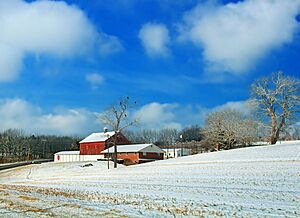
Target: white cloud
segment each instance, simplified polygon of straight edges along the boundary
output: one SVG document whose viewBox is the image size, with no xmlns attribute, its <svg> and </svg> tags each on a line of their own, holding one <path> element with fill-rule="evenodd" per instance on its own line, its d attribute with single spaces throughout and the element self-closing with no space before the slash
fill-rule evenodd
<svg viewBox="0 0 300 218">
<path fill-rule="evenodd" d="M 10 128 L 24 129 L 29 134 L 37 134 L 80 135 L 85 135 L 93 132 L 102 130 L 102 126 L 96 118 L 97 113 L 88 110 L 83 108 L 68 109 L 64 108 L 57 108 L 52 111 L 47 113 L 43 111 L 43 109 L 30 103 L 30 102 L 18 98 L 12 99 L 0 100 L 0 121 L 1 119 L 0 132 Z M 174 103 L 164 103 L 153 102 L 145 105 L 135 111 L 132 111 L 133 117 L 138 118 L 139 122 L 139 127 L 152 129 L 175 128 L 180 130 L 184 127 L 192 125 L 203 125 L 207 114 L 212 111 L 221 110 L 225 108 L 232 108 L 247 114 L 249 109 L 246 101 L 239 101 L 235 102 L 228 102 L 210 109 L 205 107 L 189 105 L 185 106 Z"/>
<path fill-rule="evenodd" d="M 99 51 L 102 56 L 104 56 L 118 53 L 124 49 L 120 41 L 117 37 L 109 35 L 102 33 L 98 40 L 99 46 Z"/>
<path fill-rule="evenodd" d="M 180 39 L 189 40 L 203 49 L 203 55 L 207 63 L 207 67 L 210 72 L 229 72 L 237 75 L 245 73 L 255 66 L 266 54 L 292 41 L 295 34 L 299 29 L 299 23 L 295 20 L 300 8 L 300 0 L 248 0 L 243 2 L 231 3 L 221 6 L 212 4 L 208 5 L 200 4 L 191 11 L 185 14 L 184 19 L 184 24 L 179 26 L 180 32 Z"/>
<path fill-rule="evenodd" d="M 88 83 L 90 83 L 91 87 L 93 88 L 91 89 L 96 89 L 102 84 L 104 80 L 103 76 L 102 76 L 98 73 L 90 73 L 92 74 L 87 74 L 85 78 Z"/>
<path fill-rule="evenodd" d="M 251 115 L 251 109 L 248 101 L 229 101 L 224 104 L 220 105 L 210 108 L 204 107 L 200 105 L 196 106 L 188 105 L 182 105 L 174 103 L 168 103 L 162 104 L 157 102 L 153 102 L 145 105 L 135 112 L 134 116 L 138 118 L 139 122 L 141 128 L 157 129 L 170 128 L 176 128 L 180 130 L 184 127 L 193 125 L 197 125 L 202 126 L 208 113 L 214 111 L 219 111 L 227 108 L 236 110 L 246 115 Z"/>
<path fill-rule="evenodd" d="M 85 109 L 61 109 L 56 111 L 52 113 L 44 113 L 40 107 L 32 105 L 32 104 L 24 100 L 16 98 L 18 99 L 9 99 L 0 101 L 0 115 L 1 123 L 0 130 L 3 131 L 10 128 L 16 128 L 25 130 L 29 134 L 49 134 L 68 135 L 79 134 L 77 135 L 87 134 L 94 131 L 98 129 L 101 130 L 100 125 L 97 121 L 95 114 Z"/>
<path fill-rule="evenodd" d="M 154 129 L 171 128 L 181 128 L 181 124 L 178 122 L 176 122 L 176 117 L 175 112 L 179 105 L 175 104 L 161 104 L 156 102 L 152 102 L 152 103 L 147 104 L 142 107 L 137 111 L 136 111 L 134 115 L 139 121 L 140 126 L 144 128 Z"/>
<path fill-rule="evenodd" d="M 2 0 L 0 3 L 0 26 L 1 30 L 0 39 L 0 81 L 11 81 L 17 78 L 22 66 L 23 58 L 26 54 L 49 55 L 59 58 L 71 58 L 80 55 L 87 55 L 94 47 L 99 47 L 99 52 L 103 54 L 108 54 L 117 52 L 121 46 L 117 38 L 97 31 L 93 25 L 82 11 L 74 5 L 69 5 L 62 1 L 51 1 L 47 0 L 41 1 L 36 1 L 29 3 L 22 0 Z"/>
<path fill-rule="evenodd" d="M 20 51 L 17 49 L 11 48 L 10 46 L 4 45 L 0 43 L 0 82 L 3 81 L 9 81 L 13 80 L 17 78 L 18 74 L 22 67 L 22 60 L 24 55 L 22 51 Z"/>
<path fill-rule="evenodd" d="M 217 106 L 212 109 L 212 111 L 218 111 L 226 109 L 232 109 L 240 112 L 246 115 L 250 115 L 252 113 L 253 109 L 249 101 L 229 101 L 222 105 Z"/>
<path fill-rule="evenodd" d="M 146 23 L 140 29 L 138 37 L 140 38 L 141 42 L 145 49 L 147 54 L 152 57 L 159 56 L 164 56 L 164 57 L 168 56 L 170 52 L 168 48 L 168 45 L 170 42 L 169 32 L 165 25 L 161 24 L 151 23 Z"/>
</svg>

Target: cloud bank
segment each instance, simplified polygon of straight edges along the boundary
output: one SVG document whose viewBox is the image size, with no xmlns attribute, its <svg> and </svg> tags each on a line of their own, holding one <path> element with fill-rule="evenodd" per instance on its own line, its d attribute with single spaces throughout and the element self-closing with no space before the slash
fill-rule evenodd
<svg viewBox="0 0 300 218">
<path fill-rule="evenodd" d="M 97 121 L 95 113 L 93 113 L 85 109 L 58 109 L 52 113 L 45 113 L 40 107 L 33 105 L 29 102 L 22 99 L 17 98 L 15 99 L 0 100 L 0 117 L 1 121 L 0 132 L 10 128 L 23 129 L 29 134 L 46 134 L 69 135 L 80 135 L 87 134 L 94 131 L 98 129 L 101 130 L 100 125 Z"/>
<path fill-rule="evenodd" d="M 180 106 L 176 104 L 161 104 L 156 102 L 152 102 L 152 103 L 147 104 L 142 107 L 137 111 L 135 112 L 134 116 L 138 119 L 140 126 L 143 126 L 143 128 L 155 129 L 170 128 L 176 128 L 180 129 L 182 127 L 180 123 L 176 121 L 176 117 L 175 110 Z"/>
<path fill-rule="evenodd" d="M 36 1 L 29 3 L 22 0 L 2 0 L 0 3 L 0 25 L 1 29 L 0 40 L 0 82 L 12 81 L 17 78 L 22 68 L 24 58 L 27 54 L 42 55 L 49 55 L 58 58 L 68 59 L 80 55 L 88 55 L 94 48 L 98 48 L 99 53 L 107 54 L 114 53 L 120 50 L 121 45 L 117 38 L 98 31 L 83 12 L 74 5 L 69 5 L 62 1 L 51 1 L 47 0 L 41 1 Z"/>
<path fill-rule="evenodd" d="M 102 131 L 102 125 L 95 116 L 100 114 L 84 108 L 54 108 L 52 112 L 46 112 L 41 108 L 23 99 L 16 98 L 14 99 L 5 99 L 0 100 L 0 121 L 1 119 L 0 132 L 11 128 L 22 129 L 29 134 L 45 134 L 68 135 L 78 135 L 83 136 L 92 132 Z M 139 120 L 139 127 L 145 129 L 157 129 L 172 128 L 181 129 L 187 126 L 194 125 L 203 125 L 205 121 L 205 117 L 209 112 L 221 110 L 227 108 L 235 109 L 244 113 L 249 114 L 249 108 L 246 101 L 238 101 L 236 102 L 228 102 L 222 105 L 217 106 L 213 108 L 208 108 L 200 106 L 182 105 L 175 103 L 164 103 L 152 102 L 144 105 L 135 111 L 131 111 L 132 115 Z"/>
<path fill-rule="evenodd" d="M 165 25 L 161 24 L 153 23 L 145 23 L 141 28 L 139 32 L 138 36 L 141 41 L 141 42 L 145 49 L 147 54 L 151 57 L 155 57 L 157 56 L 161 57 L 165 57 L 169 55 L 170 51 L 169 52 L 168 46 L 170 42 L 169 32 Z"/>
<path fill-rule="evenodd" d="M 226 109 L 230 109 L 238 111 L 245 115 L 251 115 L 249 114 L 253 113 L 253 107 L 252 107 L 250 102 L 248 101 L 229 101 L 222 105 L 217 106 L 212 109 L 212 111 L 218 111 Z"/>
<path fill-rule="evenodd" d="M 252 68 L 264 57 L 270 52 L 288 43 L 292 42 L 295 34 L 299 29 L 299 24 L 295 17 L 299 14 L 300 8 L 300 0 L 248 0 L 246 1 L 240 1 L 236 3 L 229 3 L 225 5 L 207 4 L 200 4 L 192 10 L 186 13 L 183 19 L 183 24 L 179 26 L 180 35 L 179 39 L 191 41 L 196 45 L 203 49 L 203 56 L 207 64 L 208 71 L 213 72 L 227 72 L 238 75 L 246 73 Z"/>
<path fill-rule="evenodd" d="M 185 106 L 174 103 L 163 103 L 153 102 L 145 105 L 136 111 L 134 115 L 139 121 L 140 126 L 143 128 L 155 129 L 172 128 L 181 129 L 187 126 L 196 125 L 202 126 L 205 122 L 207 114 L 214 111 L 218 111 L 226 109 L 233 109 L 238 111 L 246 115 L 251 115 L 251 109 L 249 103 L 246 101 L 231 101 L 211 108 L 204 107 L 200 105 L 196 106 L 188 105 Z"/>
</svg>

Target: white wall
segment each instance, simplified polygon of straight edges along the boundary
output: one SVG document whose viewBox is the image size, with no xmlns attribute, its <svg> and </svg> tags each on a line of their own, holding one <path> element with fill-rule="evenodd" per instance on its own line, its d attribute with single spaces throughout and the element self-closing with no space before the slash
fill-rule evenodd
<svg viewBox="0 0 300 218">
<path fill-rule="evenodd" d="M 97 161 L 97 159 L 104 159 L 104 155 L 88 155 L 70 154 L 55 154 L 54 157 L 54 162 L 71 162 L 88 161 Z M 58 160 L 58 155 L 60 156 L 60 160 Z"/>
<path fill-rule="evenodd" d="M 182 156 L 186 156 L 191 154 L 191 150 L 189 149 L 183 148 L 183 155 L 181 155 L 181 149 L 179 148 L 180 149 L 176 148 L 175 151 L 175 157 L 174 154 L 174 149 L 172 148 L 168 149 L 162 149 L 165 151 L 164 155 L 164 159 L 171 158 L 176 158 Z"/>
<path fill-rule="evenodd" d="M 54 162 L 75 162 L 80 160 L 79 157 L 81 155 L 73 154 L 55 154 L 54 157 Z M 58 157 L 60 157 L 59 161 L 58 158 Z"/>
</svg>

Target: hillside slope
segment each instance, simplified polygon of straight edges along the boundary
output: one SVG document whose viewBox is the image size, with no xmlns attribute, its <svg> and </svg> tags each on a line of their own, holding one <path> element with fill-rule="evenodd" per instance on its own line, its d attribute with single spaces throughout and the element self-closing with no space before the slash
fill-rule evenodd
<svg viewBox="0 0 300 218">
<path fill-rule="evenodd" d="M 268 146 L 260 146 L 202 154 L 127 167 L 121 166 L 117 169 L 107 170 L 107 162 L 94 162 L 92 167 L 81 167 L 84 163 L 47 163 L 39 165 L 33 165 L 0 172 L 0 215 L 11 217 L 21 216 L 36 217 L 41 215 L 48 216 L 60 216 L 64 214 L 86 217 L 101 216 L 108 217 L 117 216 L 144 217 L 181 215 L 186 216 L 228 216 L 233 217 L 248 216 L 252 217 L 263 216 L 277 216 L 300 217 L 300 211 L 299 207 L 300 197 L 300 142 L 291 142 Z"/>
</svg>

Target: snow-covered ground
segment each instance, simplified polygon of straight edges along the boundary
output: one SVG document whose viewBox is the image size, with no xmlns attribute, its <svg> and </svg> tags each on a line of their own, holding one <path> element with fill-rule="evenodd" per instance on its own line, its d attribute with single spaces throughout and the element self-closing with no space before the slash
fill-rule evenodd
<svg viewBox="0 0 300 218">
<path fill-rule="evenodd" d="M 300 217 L 300 141 L 274 145 L 253 147 L 195 155 L 127 167 L 119 165 L 118 169 L 107 169 L 107 162 L 92 162 L 93 166 L 83 167 L 84 163 L 48 163 L 26 166 L 8 170 L 0 171 L 0 217 L 48 217 L 52 216 L 67 217 L 172 217 L 177 216 L 200 217 L 215 217 L 219 216 L 234 217 Z"/>
</svg>

